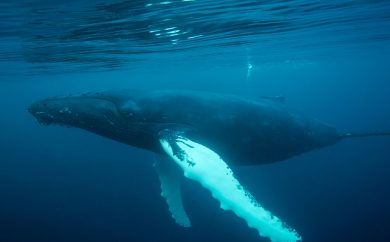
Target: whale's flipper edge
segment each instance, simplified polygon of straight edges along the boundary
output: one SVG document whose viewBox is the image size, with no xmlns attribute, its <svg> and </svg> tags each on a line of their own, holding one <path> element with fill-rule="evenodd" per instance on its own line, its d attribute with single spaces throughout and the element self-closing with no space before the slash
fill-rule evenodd
<svg viewBox="0 0 390 242">
<path fill-rule="evenodd" d="M 181 193 L 180 182 L 182 175 L 180 169 L 173 163 L 169 157 L 157 156 L 156 154 L 154 166 L 159 178 L 161 185 L 161 195 L 165 200 L 167 202 L 169 210 L 175 222 L 181 226 L 186 227 L 191 227 L 191 223 L 189 219 L 183 206 Z"/>
<path fill-rule="evenodd" d="M 160 133 L 160 142 L 164 150 L 184 172 L 184 176 L 198 182 L 204 187 L 210 191 L 213 197 L 219 201 L 222 209 L 227 210 L 231 210 L 238 216 L 242 218 L 247 222 L 248 226 L 256 229 L 260 236 L 267 237 L 273 242 L 284 242 L 301 241 L 301 238 L 296 231 L 288 227 L 280 220 L 262 207 L 254 198 L 238 181 L 234 176 L 233 172 L 221 158 L 212 150 L 187 138 L 180 133 L 174 131 L 166 130 Z"/>
</svg>

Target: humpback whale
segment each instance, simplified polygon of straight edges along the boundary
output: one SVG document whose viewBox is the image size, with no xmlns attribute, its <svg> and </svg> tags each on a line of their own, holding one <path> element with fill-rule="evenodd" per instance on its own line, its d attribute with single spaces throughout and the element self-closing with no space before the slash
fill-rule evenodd
<svg viewBox="0 0 390 242">
<path fill-rule="evenodd" d="M 180 180 L 183 175 L 188 178 L 196 181 L 211 192 L 212 196 L 219 201 L 222 209 L 232 211 L 247 222 L 248 226 L 257 230 L 260 236 L 266 237 L 273 241 L 302 241 L 301 235 L 264 208 L 237 180 L 229 166 L 234 165 L 254 165 L 278 162 L 309 151 L 334 144 L 346 138 L 382 135 L 390 135 L 386 132 L 354 134 L 341 132 L 331 126 L 288 109 L 280 98 L 251 98 L 232 95 L 205 92 L 157 90 L 153 91 L 112 90 L 49 98 L 34 103 L 27 109 L 42 125 L 56 124 L 80 128 L 123 143 L 150 151 L 156 154 L 155 168 L 161 183 L 162 195 L 166 201 L 172 216 L 179 225 L 186 227 L 192 226 L 182 203 L 180 191 Z"/>
</svg>

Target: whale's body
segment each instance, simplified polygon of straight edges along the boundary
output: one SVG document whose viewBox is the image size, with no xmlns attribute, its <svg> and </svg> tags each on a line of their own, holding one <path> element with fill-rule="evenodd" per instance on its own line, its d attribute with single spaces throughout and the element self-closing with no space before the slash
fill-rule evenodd
<svg viewBox="0 0 390 242">
<path fill-rule="evenodd" d="M 277 99 L 263 98 L 249 98 L 224 94 L 182 91 L 128 91 L 110 91 L 91 93 L 82 95 L 47 99 L 31 106 L 31 110 L 41 110 L 45 104 L 45 110 L 54 110 L 50 112 L 35 113 L 36 117 L 44 123 L 57 123 L 79 127 L 121 142 L 158 153 L 164 153 L 158 141 L 158 133 L 165 129 L 173 129 L 184 132 L 187 137 L 210 148 L 220 154 L 222 158 L 230 164 L 243 165 L 250 165 L 276 162 L 318 148 L 336 143 L 341 138 L 336 129 L 321 122 L 290 111 L 286 106 Z M 100 120 L 96 117 L 101 115 Z"/>
<path fill-rule="evenodd" d="M 161 182 L 162 195 L 166 200 L 173 218 L 182 226 L 189 227 L 190 221 L 182 204 L 180 192 L 180 173 L 176 170 L 182 170 L 185 177 L 196 181 L 211 192 L 212 196 L 218 200 L 223 210 L 232 210 L 238 216 L 242 218 L 262 236 L 268 237 L 272 241 L 300 241 L 301 238 L 296 231 L 288 227 L 275 216 L 263 208 L 237 180 L 228 165 L 252 165 L 276 162 L 315 149 L 334 144 L 344 138 L 361 136 L 388 135 L 390 133 L 341 134 L 334 128 L 319 121 L 291 111 L 278 98 L 251 98 L 222 94 L 185 91 L 134 91 L 125 90 L 94 92 L 64 97 L 49 98 L 32 104 L 28 110 L 43 124 L 59 124 L 84 129 L 105 137 L 133 146 L 148 150 L 166 157 L 156 161 L 155 167 Z"/>
</svg>

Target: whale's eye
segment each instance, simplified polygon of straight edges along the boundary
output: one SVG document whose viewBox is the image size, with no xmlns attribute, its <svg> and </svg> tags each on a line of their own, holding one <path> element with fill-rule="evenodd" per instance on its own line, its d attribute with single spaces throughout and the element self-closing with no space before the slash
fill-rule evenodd
<svg viewBox="0 0 390 242">
<path fill-rule="evenodd" d="M 140 108 L 134 101 L 131 100 L 127 101 L 121 105 L 119 112 L 126 117 L 131 117 L 135 115 L 135 114 L 140 112 L 141 110 Z"/>
</svg>

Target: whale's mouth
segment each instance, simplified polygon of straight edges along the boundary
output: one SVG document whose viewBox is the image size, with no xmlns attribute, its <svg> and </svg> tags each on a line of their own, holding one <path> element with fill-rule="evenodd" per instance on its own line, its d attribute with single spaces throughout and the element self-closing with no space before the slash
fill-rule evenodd
<svg viewBox="0 0 390 242">
<path fill-rule="evenodd" d="M 51 119 L 48 119 L 42 115 L 46 115 L 42 112 L 39 112 L 34 115 L 39 124 L 46 126 L 48 126 L 54 123 L 53 122 L 53 121 L 49 120 Z"/>
</svg>

